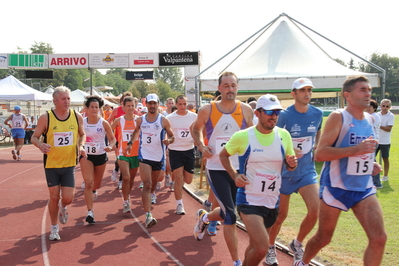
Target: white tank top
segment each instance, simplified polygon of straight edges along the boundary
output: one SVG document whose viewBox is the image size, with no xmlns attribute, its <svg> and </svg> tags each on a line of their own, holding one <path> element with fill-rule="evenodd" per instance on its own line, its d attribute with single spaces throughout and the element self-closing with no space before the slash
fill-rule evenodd
<svg viewBox="0 0 399 266">
<path fill-rule="evenodd" d="M 165 131 L 162 125 L 162 115 L 158 113 L 157 119 L 153 122 L 148 122 L 146 118 L 148 114 L 142 115 L 142 121 L 140 129 L 139 159 L 143 159 L 153 161 L 160 162 L 164 160 L 164 146 L 163 142 L 165 135 Z"/>
<path fill-rule="evenodd" d="M 185 151 L 190 150 L 194 148 L 194 141 L 190 131 L 190 126 L 196 119 L 198 115 L 192 112 L 188 111 L 186 115 L 179 115 L 175 112 L 174 112 L 166 117 L 170 122 L 171 128 L 174 135 L 175 141 L 167 147 L 171 150 L 181 151 Z"/>
<path fill-rule="evenodd" d="M 21 113 L 20 115 L 12 114 L 12 128 L 16 129 L 17 128 L 24 128 L 24 122 L 25 124 L 23 117 L 23 116 Z"/>
<path fill-rule="evenodd" d="M 88 117 L 85 117 L 83 121 L 84 123 L 84 128 L 86 135 L 86 141 L 84 147 L 86 151 L 87 154 L 94 155 L 100 155 L 106 153 L 104 149 L 105 147 L 105 139 L 106 133 L 103 124 L 104 119 L 101 116 L 100 118 L 96 124 L 88 124 Z"/>
<path fill-rule="evenodd" d="M 250 184 L 245 186 L 245 191 L 246 199 L 249 205 L 264 206 L 271 209 L 275 209 L 278 204 L 282 179 L 281 176 L 281 172 L 284 160 L 284 154 L 282 150 L 282 143 L 276 126 L 274 129 L 274 142 L 269 146 L 262 146 L 255 136 L 254 127 L 251 127 L 248 131 L 249 146 L 251 149 L 250 154 L 246 161 L 246 176 Z"/>
</svg>

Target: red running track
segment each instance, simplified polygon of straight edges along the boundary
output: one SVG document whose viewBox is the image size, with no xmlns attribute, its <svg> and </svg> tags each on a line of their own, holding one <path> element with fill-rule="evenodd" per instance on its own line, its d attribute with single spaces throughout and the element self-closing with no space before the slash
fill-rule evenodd
<svg viewBox="0 0 399 266">
<path fill-rule="evenodd" d="M 0 148 L 0 222 L 0 265 L 79 265 L 84 264 L 107 265 L 187 265 L 232 265 L 229 253 L 224 240 L 222 230 L 218 231 L 218 235 L 211 237 L 206 234 L 202 241 L 195 240 L 193 233 L 196 211 L 202 205 L 185 192 L 183 196 L 186 211 L 186 215 L 180 216 L 175 214 L 175 196 L 164 187 L 157 193 L 158 201 L 153 207 L 153 215 L 158 221 L 157 225 L 147 230 L 143 224 L 144 214 L 141 203 L 141 190 L 138 189 L 139 177 L 136 177 L 135 186 L 131 194 L 132 212 L 123 215 L 121 193 L 110 179 L 115 156 L 111 153 L 103 181 L 103 186 L 99 190 L 99 196 L 94 205 L 96 225 L 85 225 L 86 208 L 82 189 L 80 187 L 82 178 L 79 166 L 77 167 L 75 199 L 69 207 L 69 221 L 64 225 L 60 225 L 61 241 L 48 241 L 50 224 L 47 210 L 48 192 L 45 180 L 41 152 L 32 145 L 25 145 L 22 150 L 22 161 L 13 161 L 11 153 L 12 148 Z M 248 242 L 247 233 L 238 229 L 239 243 L 239 254 L 242 261 Z M 292 265 L 293 259 L 288 255 L 278 251 L 279 265 Z M 263 261 L 260 265 L 266 265 Z"/>
</svg>

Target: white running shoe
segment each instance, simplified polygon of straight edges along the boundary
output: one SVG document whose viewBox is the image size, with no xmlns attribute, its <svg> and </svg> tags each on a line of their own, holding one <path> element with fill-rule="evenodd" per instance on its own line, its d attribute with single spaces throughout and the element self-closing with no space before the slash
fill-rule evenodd
<svg viewBox="0 0 399 266">
<path fill-rule="evenodd" d="M 279 265 L 278 264 L 277 255 L 275 246 L 270 246 L 266 255 L 265 263 L 268 265 L 275 266 Z"/>
<path fill-rule="evenodd" d="M 142 189 L 144 185 L 142 181 L 139 186 L 139 189 Z"/>
<path fill-rule="evenodd" d="M 171 183 L 170 185 L 171 182 L 170 177 L 169 175 L 165 175 L 165 185 L 166 187 L 170 187 Z"/>
<path fill-rule="evenodd" d="M 383 176 L 381 180 L 382 181 L 388 181 L 389 180 L 388 176 Z"/>
<path fill-rule="evenodd" d="M 94 218 L 94 214 L 92 210 L 90 210 L 90 212 L 89 210 L 86 218 L 85 221 L 89 224 L 94 224 L 96 222 Z"/>
<path fill-rule="evenodd" d="M 122 190 L 122 181 L 118 181 L 117 185 L 119 190 Z"/>
<path fill-rule="evenodd" d="M 156 204 L 157 197 L 156 197 L 155 193 L 150 193 L 151 200 L 151 204 Z"/>
<path fill-rule="evenodd" d="M 303 260 L 302 259 L 304 252 L 302 244 L 296 245 L 295 244 L 295 240 L 294 240 L 288 245 L 289 249 L 294 255 L 294 261 L 301 260 Z"/>
<path fill-rule="evenodd" d="M 196 214 L 196 223 L 194 229 L 194 236 L 198 241 L 202 240 L 203 237 L 205 233 L 205 230 L 209 222 L 207 223 L 203 222 L 203 216 L 207 213 L 206 210 L 200 209 L 199 209 Z"/>
<path fill-rule="evenodd" d="M 180 203 L 180 204 L 177 205 L 176 210 L 176 214 L 179 215 L 185 215 L 184 205 Z"/>
<path fill-rule="evenodd" d="M 22 160 L 22 156 L 20 155 L 17 156 L 17 161 L 21 161 Z"/>
<path fill-rule="evenodd" d="M 117 171 L 114 169 L 113 169 L 111 177 L 111 181 L 114 182 L 116 182 L 118 179 L 118 171 Z"/>
<path fill-rule="evenodd" d="M 157 182 L 156 189 L 156 190 L 160 190 L 162 186 L 162 182 Z"/>
<path fill-rule="evenodd" d="M 173 192 L 174 192 L 174 186 L 175 182 L 173 181 L 171 181 L 170 184 L 170 191 Z"/>
<path fill-rule="evenodd" d="M 131 211 L 130 204 L 129 202 L 124 202 L 123 205 L 123 213 L 127 213 Z"/>
<path fill-rule="evenodd" d="M 147 228 L 151 228 L 155 225 L 157 224 L 157 220 L 151 216 L 153 215 L 151 214 L 147 214 L 145 223 L 146 227 Z"/>
<path fill-rule="evenodd" d="M 59 201 L 59 220 L 61 224 L 65 224 L 67 222 L 68 218 L 68 214 L 67 207 L 63 207 L 61 202 L 61 198 Z"/>
<path fill-rule="evenodd" d="M 84 189 L 85 189 L 85 181 L 83 181 L 81 185 L 81 188 Z"/>
<path fill-rule="evenodd" d="M 52 225 L 51 228 L 49 238 L 50 241 L 60 240 L 59 232 L 59 228 L 58 223 L 57 225 L 53 227 Z"/>
</svg>

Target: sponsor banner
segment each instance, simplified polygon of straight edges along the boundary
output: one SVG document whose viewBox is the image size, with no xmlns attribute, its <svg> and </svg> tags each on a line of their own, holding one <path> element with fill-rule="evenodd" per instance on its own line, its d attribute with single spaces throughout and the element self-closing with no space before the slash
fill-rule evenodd
<svg viewBox="0 0 399 266">
<path fill-rule="evenodd" d="M 185 66 L 184 69 L 184 74 L 185 90 L 185 94 L 189 103 L 194 103 L 195 105 L 195 93 L 196 95 L 195 86 L 195 77 L 198 73 L 199 75 L 199 66 Z"/>
<path fill-rule="evenodd" d="M 103 54 L 89 54 L 89 67 L 92 68 L 128 68 L 129 56 L 129 54 L 116 54 L 110 53 L 106 54 L 102 53 Z"/>
<path fill-rule="evenodd" d="M 131 53 L 133 54 L 129 54 L 129 68 L 139 68 L 154 67 L 158 67 L 159 65 L 158 57 L 158 53 Z"/>
<path fill-rule="evenodd" d="M 199 63 L 199 52 L 183 52 L 179 53 L 159 53 L 159 66 L 175 66 L 194 65 L 198 65 Z"/>
<path fill-rule="evenodd" d="M 49 68 L 60 69 L 80 69 L 89 68 L 89 58 L 88 54 L 49 54 Z"/>
<path fill-rule="evenodd" d="M 129 72 L 126 72 L 126 80 L 152 80 L 153 78 L 153 71 L 133 71 Z"/>
<path fill-rule="evenodd" d="M 8 67 L 13 68 L 48 68 L 48 55 L 46 54 L 8 54 Z"/>
<path fill-rule="evenodd" d="M 0 69 L 7 69 L 8 67 L 8 54 L 0 54 Z"/>
</svg>

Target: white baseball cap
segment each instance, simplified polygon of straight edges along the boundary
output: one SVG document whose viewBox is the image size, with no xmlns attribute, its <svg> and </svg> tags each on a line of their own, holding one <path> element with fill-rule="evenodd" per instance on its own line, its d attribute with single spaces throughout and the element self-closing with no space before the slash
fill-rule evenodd
<svg viewBox="0 0 399 266">
<path fill-rule="evenodd" d="M 150 93 L 152 94 L 148 94 L 146 97 L 146 101 L 147 103 L 152 101 L 159 102 L 159 98 L 158 95 L 154 94 L 156 93 Z"/>
<path fill-rule="evenodd" d="M 292 90 L 296 89 L 300 89 L 304 87 L 309 86 L 313 88 L 314 88 L 313 84 L 311 80 L 307 78 L 299 78 L 295 80 L 292 85 Z"/>
<path fill-rule="evenodd" d="M 271 94 L 267 94 L 262 96 L 258 99 L 256 106 L 256 109 L 263 108 L 261 109 L 268 110 L 274 110 L 279 109 L 277 110 L 281 110 L 285 109 L 281 106 L 280 102 L 276 96 Z"/>
</svg>

